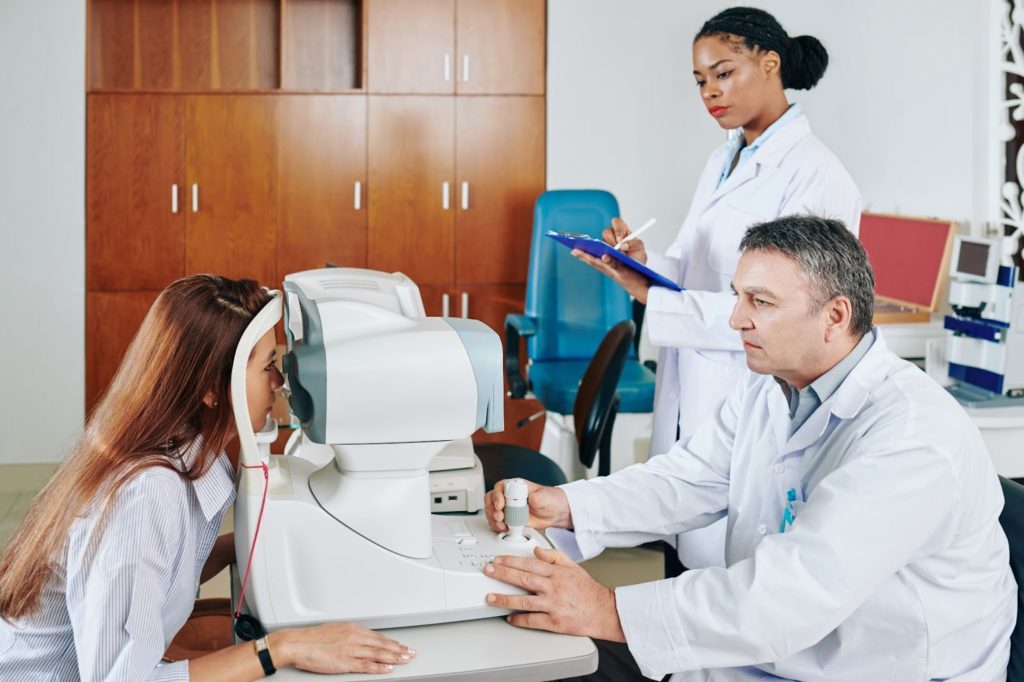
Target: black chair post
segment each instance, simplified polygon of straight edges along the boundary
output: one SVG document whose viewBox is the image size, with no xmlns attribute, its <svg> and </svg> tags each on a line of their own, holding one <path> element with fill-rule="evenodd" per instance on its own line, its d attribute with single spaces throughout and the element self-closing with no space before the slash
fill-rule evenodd
<svg viewBox="0 0 1024 682">
<path fill-rule="evenodd" d="M 598 476 L 608 476 L 611 472 L 611 439 L 620 400 L 617 392 L 613 397 L 607 420 L 605 424 L 599 448 L 598 467 Z"/>
</svg>

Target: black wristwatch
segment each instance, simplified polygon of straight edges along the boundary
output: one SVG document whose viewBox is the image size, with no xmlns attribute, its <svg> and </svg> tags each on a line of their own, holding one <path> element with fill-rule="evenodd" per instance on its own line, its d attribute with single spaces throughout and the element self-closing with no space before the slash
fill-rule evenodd
<svg viewBox="0 0 1024 682">
<path fill-rule="evenodd" d="M 276 672 L 276 668 L 274 667 L 269 648 L 268 638 L 264 636 L 257 639 L 253 640 L 255 648 L 266 677 L 272 675 Z"/>
</svg>

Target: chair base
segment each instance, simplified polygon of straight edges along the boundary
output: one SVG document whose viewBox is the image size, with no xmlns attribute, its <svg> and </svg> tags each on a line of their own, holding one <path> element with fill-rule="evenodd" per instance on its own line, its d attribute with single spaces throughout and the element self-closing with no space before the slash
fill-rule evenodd
<svg viewBox="0 0 1024 682">
<path fill-rule="evenodd" d="M 559 465 L 568 480 L 590 479 L 597 475 L 597 461 L 588 471 L 578 460 L 578 449 L 573 422 L 573 416 L 560 414 L 548 411 L 545 416 L 545 426 L 540 451 Z M 652 414 L 619 413 L 616 415 L 612 432 L 610 469 L 614 472 L 638 462 L 647 461 L 652 424 Z"/>
</svg>

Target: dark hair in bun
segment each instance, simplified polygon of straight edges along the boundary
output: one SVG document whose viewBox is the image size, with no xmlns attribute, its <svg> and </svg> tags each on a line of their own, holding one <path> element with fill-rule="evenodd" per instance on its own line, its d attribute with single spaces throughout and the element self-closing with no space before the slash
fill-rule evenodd
<svg viewBox="0 0 1024 682">
<path fill-rule="evenodd" d="M 724 10 L 707 21 L 694 38 L 694 42 L 703 37 L 734 35 L 740 37 L 744 45 L 751 50 L 773 50 L 781 56 L 781 76 L 783 87 L 804 90 L 814 87 L 824 74 L 828 64 L 828 52 L 817 38 L 805 35 L 791 38 L 772 15 L 760 9 L 745 7 L 735 7 Z"/>
</svg>

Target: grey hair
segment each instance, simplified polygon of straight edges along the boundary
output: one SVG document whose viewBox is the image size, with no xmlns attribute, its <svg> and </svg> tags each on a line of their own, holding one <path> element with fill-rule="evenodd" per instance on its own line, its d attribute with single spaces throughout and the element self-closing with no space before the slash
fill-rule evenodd
<svg viewBox="0 0 1024 682">
<path fill-rule="evenodd" d="M 865 251 L 859 241 L 846 227 L 842 221 L 806 215 L 792 215 L 754 225 L 748 229 L 740 244 L 740 252 L 761 251 L 775 251 L 791 258 L 797 262 L 807 278 L 812 300 L 811 314 L 818 312 L 828 302 L 839 296 L 849 299 L 852 309 L 850 330 L 853 335 L 862 336 L 871 331 L 874 300 L 874 276 Z"/>
</svg>

